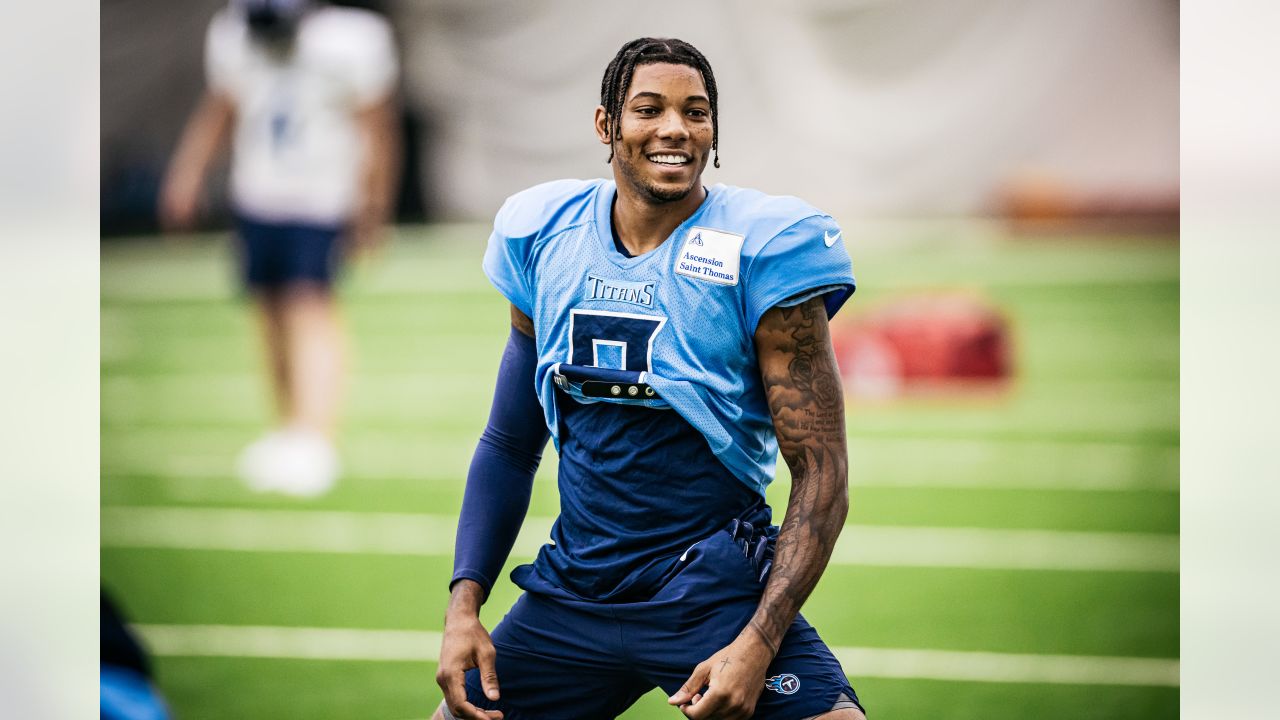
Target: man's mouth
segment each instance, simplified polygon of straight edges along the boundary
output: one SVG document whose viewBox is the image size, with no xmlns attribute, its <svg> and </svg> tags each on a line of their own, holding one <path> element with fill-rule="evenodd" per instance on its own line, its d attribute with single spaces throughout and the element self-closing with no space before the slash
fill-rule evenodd
<svg viewBox="0 0 1280 720">
<path fill-rule="evenodd" d="M 671 167 L 680 167 L 691 163 L 691 158 L 687 153 L 669 152 L 651 153 L 646 155 L 647 159 L 656 164 Z"/>
</svg>

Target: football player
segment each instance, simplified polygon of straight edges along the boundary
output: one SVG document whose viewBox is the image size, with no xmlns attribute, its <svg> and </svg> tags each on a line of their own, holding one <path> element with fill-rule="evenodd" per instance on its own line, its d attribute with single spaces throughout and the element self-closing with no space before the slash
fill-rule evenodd
<svg viewBox="0 0 1280 720">
<path fill-rule="evenodd" d="M 331 286 L 345 244 L 368 249 L 379 241 L 392 208 L 398 161 L 396 114 L 393 98 L 398 66 L 390 27 L 382 17 L 364 10 L 319 6 L 307 0 L 234 0 L 211 21 L 206 38 L 205 59 L 208 87 L 186 129 L 172 161 L 161 196 L 161 222 L 167 230 L 187 229 L 194 223 L 206 173 L 230 140 L 232 151 L 231 188 L 244 280 L 253 295 L 264 335 L 279 427 L 249 447 L 241 457 L 240 471 L 254 488 L 303 495 L 316 495 L 331 487 L 340 470 L 332 443 L 342 380 L 343 342 Z"/>
<path fill-rule="evenodd" d="M 614 181 L 559 180 L 515 194 L 499 210 L 482 267 L 511 305 L 511 328 L 489 419 L 471 465 L 458 528 L 455 563 L 437 680 L 446 696 L 435 718 L 612 718 L 656 686 L 689 718 L 863 719 L 858 698 L 834 655 L 798 612 L 823 572 L 848 511 L 843 395 L 826 323 L 855 290 L 850 259 L 834 219 L 797 199 L 701 182 L 706 164 L 718 160 L 718 92 L 711 68 L 701 52 L 681 40 L 644 38 L 625 44 L 605 70 L 594 130 L 608 150 Z M 533 476 L 548 436 L 558 447 L 561 512 L 537 558 L 511 574 L 524 593 L 491 636 L 478 620 L 478 611 L 498 577 L 527 510 Z M 791 469 L 794 486 L 780 530 L 763 499 L 780 451 Z"/>
</svg>

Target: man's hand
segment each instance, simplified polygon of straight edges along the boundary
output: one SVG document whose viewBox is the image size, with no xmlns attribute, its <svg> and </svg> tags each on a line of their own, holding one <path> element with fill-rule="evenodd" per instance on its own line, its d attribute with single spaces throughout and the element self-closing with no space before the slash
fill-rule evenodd
<svg viewBox="0 0 1280 720">
<path fill-rule="evenodd" d="M 198 214 L 201 191 L 201 178 L 189 176 L 183 177 L 169 177 L 159 196 L 159 219 L 161 227 L 165 232 L 182 232 L 190 230 L 194 226 Z"/>
<path fill-rule="evenodd" d="M 355 120 L 366 149 L 361 172 L 360 198 L 351 225 L 348 251 L 353 255 L 369 257 L 377 254 L 388 236 L 388 223 L 394 219 L 396 198 L 399 183 L 401 143 L 399 120 L 399 107 L 394 96 L 389 96 L 357 112 Z"/>
<path fill-rule="evenodd" d="M 386 243 L 389 231 L 387 225 L 387 213 L 380 209 L 372 207 L 365 207 L 355 214 L 349 228 L 349 245 L 347 249 L 349 255 L 368 258 L 377 256 Z"/>
<path fill-rule="evenodd" d="M 729 645 L 698 665 L 684 684 L 669 700 L 670 705 L 679 706 L 683 714 L 692 719 L 738 720 L 752 717 L 757 702 L 764 687 L 765 673 L 774 655 L 773 651 L 752 628 L 748 627 Z"/>
<path fill-rule="evenodd" d="M 468 702 L 465 685 L 465 673 L 472 668 L 478 668 L 485 695 L 491 700 L 499 699 L 499 690 L 495 664 L 496 654 L 490 635 L 478 619 L 478 612 L 484 593 L 480 585 L 470 580 L 459 580 L 454 587 L 445 621 L 445 627 L 436 680 L 443 692 L 446 705 L 457 720 L 495 720 L 504 717 L 500 711 L 485 711 Z"/>
<path fill-rule="evenodd" d="M 234 102 L 225 94 L 207 90 L 187 123 L 167 172 L 160 195 L 158 211 L 161 227 L 168 232 L 190 230 L 198 215 L 204 177 L 212 164 L 227 145 L 236 113 Z"/>
</svg>

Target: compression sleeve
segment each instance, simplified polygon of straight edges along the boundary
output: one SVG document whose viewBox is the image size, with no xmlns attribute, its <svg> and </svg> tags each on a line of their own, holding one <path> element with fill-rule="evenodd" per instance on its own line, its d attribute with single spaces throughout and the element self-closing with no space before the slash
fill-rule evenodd
<svg viewBox="0 0 1280 720">
<path fill-rule="evenodd" d="M 549 435 L 533 381 L 537 362 L 536 342 L 513 327 L 502 357 L 488 423 L 479 441 L 470 466 L 456 536 L 454 570 L 450 586 L 462 579 L 470 579 L 480 584 L 487 595 L 508 557 L 529 506 L 533 480 Z"/>
</svg>

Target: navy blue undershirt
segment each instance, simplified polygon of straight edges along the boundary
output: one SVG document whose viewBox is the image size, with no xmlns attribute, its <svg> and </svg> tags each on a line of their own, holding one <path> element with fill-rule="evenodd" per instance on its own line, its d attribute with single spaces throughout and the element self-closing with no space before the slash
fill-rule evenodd
<svg viewBox="0 0 1280 720">
<path fill-rule="evenodd" d="M 634 257 L 628 250 L 622 242 L 616 230 L 611 226 L 611 231 L 612 237 L 616 250 L 626 258 L 630 258 Z"/>
<path fill-rule="evenodd" d="M 542 578 L 578 597 L 590 600 L 620 602 L 651 598 L 684 550 L 722 528 L 733 518 L 750 516 L 759 524 L 764 510 L 762 497 L 734 477 L 716 457 L 702 434 L 674 411 L 604 402 L 585 404 L 557 392 L 560 420 L 559 487 L 562 511 L 550 534 L 555 545 L 544 546 L 533 564 Z M 518 572 L 515 581 L 527 590 L 538 591 L 537 583 L 522 582 Z"/>
</svg>

